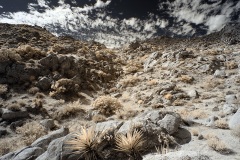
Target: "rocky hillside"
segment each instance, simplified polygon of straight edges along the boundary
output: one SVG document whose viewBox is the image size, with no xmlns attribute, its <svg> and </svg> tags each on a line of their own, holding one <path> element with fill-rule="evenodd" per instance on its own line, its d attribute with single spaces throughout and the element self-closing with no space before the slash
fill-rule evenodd
<svg viewBox="0 0 240 160">
<path fill-rule="evenodd" d="M 127 47 L 116 49 L 108 49 L 104 45 L 94 42 L 84 42 L 68 37 L 56 37 L 42 28 L 35 26 L 0 24 L 0 156 L 0 160 L 33 160 L 68 160 L 121 159 L 140 160 L 167 159 L 171 160 L 194 159 L 214 160 L 219 159 L 240 159 L 240 111 L 239 106 L 240 74 L 239 69 L 240 51 L 239 24 L 229 24 L 221 31 L 207 36 L 189 39 L 162 37 L 132 43 Z"/>
</svg>

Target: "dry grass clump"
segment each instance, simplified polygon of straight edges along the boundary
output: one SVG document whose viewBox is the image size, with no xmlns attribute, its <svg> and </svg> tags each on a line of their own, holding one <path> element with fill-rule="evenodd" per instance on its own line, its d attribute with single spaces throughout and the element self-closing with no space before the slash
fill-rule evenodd
<svg viewBox="0 0 240 160">
<path fill-rule="evenodd" d="M 129 61 L 127 64 L 125 71 L 127 73 L 135 73 L 138 72 L 141 68 L 142 70 L 142 63 L 139 61 L 134 60 L 136 61 L 131 60 L 133 61 Z"/>
<path fill-rule="evenodd" d="M 165 154 L 168 153 L 169 149 L 169 145 L 173 143 L 174 144 L 180 145 L 175 141 L 175 140 L 173 136 L 172 136 L 167 133 L 167 134 L 163 132 L 160 132 L 159 137 L 158 135 L 158 140 L 160 144 L 160 148 L 156 146 L 156 148 L 157 152 L 161 154 Z"/>
<path fill-rule="evenodd" d="M 205 118 L 207 117 L 207 113 L 200 109 L 192 110 L 192 111 L 188 109 L 184 108 L 185 109 L 181 109 L 176 112 L 179 113 L 183 119 L 187 119 L 191 118 L 198 119 Z"/>
<path fill-rule="evenodd" d="M 225 63 L 225 65 L 227 68 L 228 69 L 234 69 L 238 68 L 238 63 L 237 63 L 234 61 L 229 61 Z"/>
<path fill-rule="evenodd" d="M 198 136 L 199 134 L 199 130 L 194 128 L 190 130 L 192 131 L 191 132 L 193 136 Z"/>
<path fill-rule="evenodd" d="M 130 110 L 123 110 L 119 112 L 118 111 L 117 116 L 120 120 L 121 119 L 127 120 L 128 119 L 134 117 L 138 114 L 138 111 Z"/>
<path fill-rule="evenodd" d="M 0 49 L 0 62 L 9 61 L 19 61 L 21 60 L 21 56 L 17 53 L 15 49 L 9 49 L 4 48 Z"/>
<path fill-rule="evenodd" d="M 39 48 L 33 47 L 29 45 L 22 45 L 18 47 L 17 52 L 22 58 L 27 59 L 38 59 L 44 56 L 46 56 L 46 52 L 42 52 Z"/>
<path fill-rule="evenodd" d="M 117 149 L 118 151 L 126 153 L 127 155 L 135 159 L 139 159 L 137 158 L 141 157 L 140 152 L 143 151 L 144 147 L 145 140 L 143 136 L 143 132 L 135 129 L 131 132 L 128 132 L 127 135 L 121 134 L 116 135 L 116 137 L 115 137 Z"/>
<path fill-rule="evenodd" d="M 166 93 L 168 94 L 164 95 L 164 98 L 168 100 L 171 100 L 173 97 L 174 96 L 170 93 Z"/>
<path fill-rule="evenodd" d="M 225 144 L 226 143 L 223 143 L 216 135 L 210 134 L 212 135 L 207 136 L 207 142 L 208 146 L 212 148 L 214 150 L 221 153 L 229 153 L 230 151 Z"/>
<path fill-rule="evenodd" d="M 92 120 L 96 123 L 106 121 L 106 117 L 103 115 L 94 115 L 92 118 Z"/>
<path fill-rule="evenodd" d="M 50 92 L 50 96 L 54 96 L 52 97 L 59 95 L 59 94 L 70 93 L 74 93 L 78 92 L 79 88 L 79 85 L 75 83 L 74 82 L 73 80 L 65 78 L 61 78 L 63 79 L 58 80 L 56 83 L 51 86 L 51 88 L 55 91 Z"/>
<path fill-rule="evenodd" d="M 41 99 L 45 97 L 45 95 L 43 93 L 37 92 L 35 96 L 36 98 Z"/>
<path fill-rule="evenodd" d="M 7 106 L 7 110 L 8 109 L 12 111 L 20 111 L 21 109 L 21 105 L 18 103 L 13 103 L 15 104 L 11 104 Z"/>
<path fill-rule="evenodd" d="M 8 90 L 8 86 L 3 84 L 0 84 L 0 95 L 6 94 Z"/>
<path fill-rule="evenodd" d="M 86 113 L 85 112 L 84 110 L 83 110 L 81 106 L 81 102 L 79 100 L 77 101 L 71 102 L 61 108 L 55 113 L 54 118 L 56 119 L 60 119 L 58 120 L 62 119 L 67 118 L 71 116 L 73 116 L 80 112 Z"/>
<path fill-rule="evenodd" d="M 33 100 L 34 104 L 34 106 L 38 109 L 43 108 L 43 101 L 44 100 L 40 99 L 37 98 Z"/>
<path fill-rule="evenodd" d="M 31 87 L 28 91 L 28 93 L 34 95 L 40 91 L 41 90 L 37 87 Z"/>
<path fill-rule="evenodd" d="M 203 84 L 203 88 L 207 90 L 211 90 L 222 84 L 224 84 L 224 80 L 222 79 L 211 77 L 210 77 L 206 79 Z"/>
<path fill-rule="evenodd" d="M 215 121 L 215 126 L 222 129 L 228 129 L 229 127 L 227 121 L 224 119 L 219 119 Z"/>
<path fill-rule="evenodd" d="M 19 133 L 23 136 L 22 139 L 23 137 L 23 142 L 27 145 L 29 145 L 37 139 L 42 136 L 47 134 L 47 132 L 45 128 L 39 123 L 35 121 L 30 122 L 25 124 L 21 127 L 17 127 L 16 132 Z"/>
<path fill-rule="evenodd" d="M 135 76 L 130 75 L 128 76 L 124 79 L 121 79 L 119 83 L 120 83 L 123 88 L 126 87 L 130 87 L 135 85 L 139 80 L 139 78 Z"/>
<path fill-rule="evenodd" d="M 187 83 L 192 83 L 194 79 L 194 78 L 188 75 L 180 75 L 182 76 L 178 79 L 182 82 Z"/>
<path fill-rule="evenodd" d="M 121 103 L 115 98 L 110 96 L 101 96 L 99 97 L 94 101 L 92 105 L 95 109 L 99 111 L 99 113 L 104 115 L 106 116 L 110 116 L 116 113 L 116 111 L 118 111 L 122 109 L 123 107 Z"/>
<path fill-rule="evenodd" d="M 99 146 L 99 145 L 104 134 L 100 134 L 98 131 L 97 133 L 93 127 L 87 129 L 86 127 L 82 127 L 81 132 L 82 133 L 77 133 L 73 134 L 73 138 L 71 140 L 64 142 L 69 146 L 65 147 L 69 149 L 75 154 L 79 154 L 80 156 L 80 158 L 84 158 L 86 160 L 96 160 L 101 159 L 101 157 L 98 150 Z"/>
<path fill-rule="evenodd" d="M 153 79 L 149 81 L 148 80 L 147 85 L 151 86 L 156 85 L 158 84 L 158 80 L 157 79 Z"/>
<path fill-rule="evenodd" d="M 13 137 L 11 138 L 7 138 L 1 139 L 0 148 L 0 156 L 4 155 L 11 152 L 15 151 L 25 146 L 25 145 L 21 140 L 20 142 L 19 137 Z"/>
</svg>

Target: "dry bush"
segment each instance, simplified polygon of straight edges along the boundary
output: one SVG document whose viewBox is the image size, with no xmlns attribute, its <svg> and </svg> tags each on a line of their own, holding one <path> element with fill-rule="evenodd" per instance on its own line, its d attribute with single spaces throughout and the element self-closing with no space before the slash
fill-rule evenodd
<svg viewBox="0 0 240 160">
<path fill-rule="evenodd" d="M 126 68 L 125 72 L 128 73 L 135 73 L 139 71 L 141 68 L 142 70 L 142 63 L 139 61 L 134 60 L 136 61 L 131 60 L 133 61 L 128 62 Z"/>
<path fill-rule="evenodd" d="M 203 88 L 207 90 L 211 90 L 222 84 L 224 84 L 224 80 L 222 79 L 210 77 L 208 78 L 204 81 Z"/>
<path fill-rule="evenodd" d="M 3 84 L 0 84 L 0 95 L 2 95 L 6 94 L 8 90 L 8 86 Z"/>
<path fill-rule="evenodd" d="M 78 101 L 71 102 L 59 109 L 57 111 L 54 116 L 54 118 L 60 120 L 60 119 L 69 118 L 71 116 L 73 116 L 79 113 L 80 112 L 86 113 L 85 112 L 82 107 L 81 104 L 81 103 L 78 99 Z"/>
<path fill-rule="evenodd" d="M 117 113 L 117 117 L 120 119 L 127 120 L 130 118 L 135 117 L 138 113 L 138 111 L 130 110 L 123 110 Z"/>
<path fill-rule="evenodd" d="M 35 96 L 36 98 L 41 99 L 45 97 L 45 95 L 43 93 L 37 92 Z"/>
<path fill-rule="evenodd" d="M 33 121 L 25 124 L 21 127 L 17 127 L 16 132 L 22 135 L 23 141 L 26 145 L 29 145 L 37 139 L 42 136 L 46 135 L 47 133 L 46 129 L 39 123 L 35 121 Z"/>
<path fill-rule="evenodd" d="M 100 159 L 100 155 L 98 152 L 99 145 L 104 134 L 100 134 L 98 131 L 97 133 L 93 127 L 87 129 L 86 127 L 82 127 L 81 132 L 82 133 L 77 133 L 73 134 L 73 138 L 70 140 L 65 142 L 65 144 L 69 145 L 66 148 L 71 150 L 74 154 L 78 154 L 80 155 L 79 159 L 82 158 L 83 158 L 86 160 L 96 160 Z"/>
<path fill-rule="evenodd" d="M 65 78 L 61 78 L 63 79 L 58 80 L 56 83 L 51 86 L 51 88 L 55 91 L 50 92 L 50 96 L 54 96 L 52 97 L 59 95 L 59 94 L 70 93 L 77 93 L 79 89 L 79 85 L 75 83 L 74 82 L 73 80 Z"/>
<path fill-rule="evenodd" d="M 171 100 L 173 97 L 174 96 L 170 93 L 166 93 L 168 94 L 164 95 L 164 98 L 168 100 Z"/>
<path fill-rule="evenodd" d="M 229 153 L 230 151 L 225 144 L 226 143 L 223 143 L 217 136 L 213 136 L 211 137 L 207 140 L 207 142 L 208 146 L 212 148 L 214 150 L 221 153 Z"/>
<path fill-rule="evenodd" d="M 181 116 L 183 119 L 187 119 L 192 118 L 197 119 L 206 118 L 207 116 L 206 112 L 202 111 L 204 110 L 199 109 L 191 111 L 191 110 L 185 108 L 177 111 Z"/>
<path fill-rule="evenodd" d="M 11 104 L 7 106 L 7 110 L 8 109 L 12 111 L 20 111 L 21 109 L 21 105 L 18 103 L 13 103 L 15 104 Z"/>
<path fill-rule="evenodd" d="M 99 111 L 99 113 L 104 115 L 106 116 L 110 116 L 116 113 L 116 111 L 118 111 L 122 109 L 123 107 L 121 103 L 115 98 L 110 96 L 101 96 L 99 97 L 94 101 L 92 105 L 95 109 Z"/>
<path fill-rule="evenodd" d="M 183 106 L 188 102 L 186 100 L 178 99 L 176 99 L 173 103 L 174 106 Z"/>
<path fill-rule="evenodd" d="M 21 57 L 28 60 L 31 59 L 38 59 L 42 57 L 46 56 L 46 52 L 42 52 L 39 48 L 33 47 L 32 47 L 29 45 L 22 45 L 18 47 L 17 52 Z"/>
<path fill-rule="evenodd" d="M 149 81 L 148 80 L 147 85 L 151 86 L 156 85 L 158 84 L 158 80 L 157 79 L 153 79 Z"/>
<path fill-rule="evenodd" d="M 127 155 L 136 159 L 140 157 L 141 157 L 140 152 L 143 151 L 144 147 L 145 140 L 143 136 L 143 132 L 135 129 L 135 130 L 132 131 L 127 133 L 127 135 L 121 134 L 116 135 L 116 137 L 115 137 L 117 149 L 118 151 L 126 153 Z"/>
<path fill-rule="evenodd" d="M 229 61 L 225 63 L 225 65 L 227 68 L 228 69 L 234 69 L 238 68 L 238 63 L 237 63 L 234 61 Z"/>
<path fill-rule="evenodd" d="M 92 120 L 96 123 L 106 121 L 106 117 L 103 115 L 94 115 L 92 118 Z"/>
<path fill-rule="evenodd" d="M 222 129 L 228 129 L 229 127 L 227 121 L 224 119 L 219 119 L 215 121 L 215 126 Z"/>
<path fill-rule="evenodd" d="M 43 108 L 43 101 L 44 100 L 40 99 L 37 98 L 33 100 L 34 104 L 34 106 L 38 109 Z"/>
<path fill-rule="evenodd" d="M 40 91 L 41 90 L 37 87 L 31 87 L 28 91 L 28 93 L 34 95 Z"/>
<path fill-rule="evenodd" d="M 9 61 L 19 61 L 21 60 L 21 56 L 18 54 L 17 54 L 16 50 L 12 49 L 9 49 L 4 48 L 0 49 L 0 62 Z"/>
<path fill-rule="evenodd" d="M 193 129 L 192 127 L 191 132 L 193 136 L 198 136 L 199 134 L 199 130 L 194 128 Z"/>
<path fill-rule="evenodd" d="M 174 137 L 168 134 L 169 133 L 160 132 L 159 136 L 158 137 L 159 144 L 160 146 L 160 150 L 159 147 L 156 146 L 157 152 L 161 154 L 165 154 L 168 153 L 169 149 L 169 145 L 172 144 L 180 145 L 176 142 L 176 141 Z"/>
<path fill-rule="evenodd" d="M 119 85 L 120 83 L 123 88 L 126 87 L 134 86 L 139 80 L 139 78 L 135 76 L 130 75 L 128 76 L 124 79 L 122 79 L 119 81 Z"/>
<path fill-rule="evenodd" d="M 12 138 L 7 138 L 1 139 L 0 148 L 0 156 L 4 155 L 10 152 L 12 152 L 24 147 L 25 145 L 21 140 L 20 142 L 19 137 L 10 137 Z"/>
<path fill-rule="evenodd" d="M 182 76 L 178 79 L 182 82 L 187 83 L 192 83 L 194 79 L 194 78 L 188 75 L 180 75 Z"/>
</svg>

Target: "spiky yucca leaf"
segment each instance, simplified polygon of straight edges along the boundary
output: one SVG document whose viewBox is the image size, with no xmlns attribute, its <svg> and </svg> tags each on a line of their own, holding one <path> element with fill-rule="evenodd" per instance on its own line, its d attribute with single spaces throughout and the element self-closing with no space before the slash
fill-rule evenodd
<svg viewBox="0 0 240 160">
<path fill-rule="evenodd" d="M 82 127 L 81 133 L 75 133 L 74 136 L 75 138 L 70 140 L 65 143 L 71 146 L 66 147 L 70 149 L 76 154 L 79 154 L 85 158 L 87 160 L 97 160 L 98 155 L 97 150 L 98 145 L 100 142 L 102 135 L 98 133 L 96 133 L 94 128 L 92 127 L 87 129 L 86 127 Z"/>
<path fill-rule="evenodd" d="M 143 132 L 135 129 L 133 132 L 128 132 L 127 135 L 120 134 L 116 136 L 115 141 L 116 139 L 117 150 L 123 152 L 127 153 L 129 155 L 133 155 L 137 153 L 138 153 L 143 150 L 143 145 L 145 142 L 145 141 L 143 137 Z"/>
</svg>

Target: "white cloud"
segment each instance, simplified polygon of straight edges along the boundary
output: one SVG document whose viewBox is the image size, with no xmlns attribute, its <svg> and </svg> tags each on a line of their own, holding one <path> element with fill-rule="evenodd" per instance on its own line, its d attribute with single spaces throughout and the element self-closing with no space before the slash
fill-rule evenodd
<svg viewBox="0 0 240 160">
<path fill-rule="evenodd" d="M 209 27 L 209 31 L 207 32 L 212 33 L 214 31 L 216 31 L 224 27 L 224 23 L 225 24 L 229 21 L 227 17 L 224 15 L 218 15 L 214 17 L 211 17 L 207 20 L 206 25 L 210 26 Z"/>
</svg>

